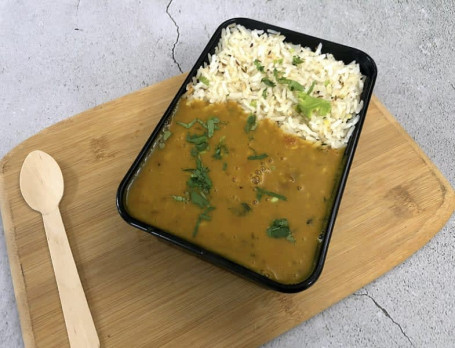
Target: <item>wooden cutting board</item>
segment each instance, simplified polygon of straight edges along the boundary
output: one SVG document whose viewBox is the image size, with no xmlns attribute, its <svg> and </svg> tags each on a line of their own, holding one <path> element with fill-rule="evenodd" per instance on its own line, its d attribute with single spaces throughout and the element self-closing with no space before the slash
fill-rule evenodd
<svg viewBox="0 0 455 348">
<path fill-rule="evenodd" d="M 30 151 L 40 149 L 52 155 L 60 164 L 65 180 L 65 194 L 61 204 L 61 211 L 81 279 L 103 347 L 210 346 L 249 346 L 261 344 L 292 328 L 357 290 L 402 262 L 429 241 L 442 227 L 454 211 L 455 197 L 453 189 L 436 168 L 376 98 L 372 99 L 335 228 L 324 271 L 318 282 L 308 290 L 297 294 L 283 294 L 264 289 L 164 243 L 152 236 L 128 226 L 117 214 L 115 199 L 118 184 L 166 108 L 183 80 L 183 75 L 154 85 L 75 116 L 44 130 L 13 149 L 0 163 L 0 190 L 1 208 L 13 280 L 25 343 L 29 347 L 64 347 L 69 345 L 45 236 L 40 215 L 27 206 L 19 191 L 19 173 L 23 160 Z"/>
</svg>

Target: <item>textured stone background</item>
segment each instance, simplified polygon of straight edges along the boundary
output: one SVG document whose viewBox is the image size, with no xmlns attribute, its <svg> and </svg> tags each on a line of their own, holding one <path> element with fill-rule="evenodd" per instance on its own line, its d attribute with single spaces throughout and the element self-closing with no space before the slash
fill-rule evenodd
<svg viewBox="0 0 455 348">
<path fill-rule="evenodd" d="M 370 54 L 376 61 L 379 72 L 375 93 L 449 180 L 455 186 L 455 67 L 453 55 L 455 51 L 455 6 L 453 0 L 425 1 L 293 1 L 265 0 L 253 3 L 238 0 L 222 1 L 163 1 L 41 0 L 0 0 L 0 158 L 21 141 L 47 126 L 99 104 L 189 70 L 216 27 L 224 20 L 233 17 L 250 17 L 359 48 Z M 453 217 L 431 242 L 403 264 L 353 295 L 266 345 L 270 347 L 368 347 L 455 346 L 455 218 Z M 3 234 L 1 229 L 0 253 L 0 347 L 21 347 L 22 341 Z"/>
</svg>

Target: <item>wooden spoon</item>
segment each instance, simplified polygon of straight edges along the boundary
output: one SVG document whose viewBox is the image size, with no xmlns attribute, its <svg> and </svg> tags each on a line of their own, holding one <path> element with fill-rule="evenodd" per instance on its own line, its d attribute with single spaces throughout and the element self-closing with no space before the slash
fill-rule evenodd
<svg viewBox="0 0 455 348">
<path fill-rule="evenodd" d="M 51 258 L 61 302 L 69 340 L 71 347 L 100 347 L 99 340 L 72 254 L 59 209 L 59 204 L 63 195 L 64 187 L 63 175 L 56 161 L 49 155 L 41 151 L 33 151 L 25 158 L 20 174 L 20 189 L 25 200 L 31 208 L 41 213 L 47 238 Z"/>
</svg>

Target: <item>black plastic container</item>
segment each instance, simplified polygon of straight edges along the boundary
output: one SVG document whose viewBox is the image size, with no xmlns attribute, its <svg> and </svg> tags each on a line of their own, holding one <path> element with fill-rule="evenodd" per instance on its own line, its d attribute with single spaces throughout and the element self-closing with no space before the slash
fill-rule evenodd
<svg viewBox="0 0 455 348">
<path fill-rule="evenodd" d="M 247 18 L 233 18 L 222 23 L 215 32 L 202 53 L 191 70 L 166 111 L 120 184 L 117 194 L 117 206 L 120 214 L 129 224 L 181 247 L 215 264 L 225 268 L 269 288 L 279 291 L 289 293 L 302 291 L 315 283 L 322 271 L 326 256 L 335 220 L 361 131 L 376 78 L 377 72 L 376 64 L 370 56 L 360 50 L 296 32 Z M 331 53 L 337 60 L 341 60 L 347 64 L 353 61 L 358 62 L 362 74 L 366 77 L 361 98 L 364 102 L 364 106 L 360 114 L 360 118 L 345 150 L 343 161 L 344 166 L 342 170 L 338 185 L 333 196 L 333 204 L 329 212 L 325 231 L 321 231 L 322 239 L 318 256 L 312 274 L 305 280 L 297 284 L 283 284 L 268 278 L 188 241 L 140 221 L 129 215 L 124 203 L 128 187 L 149 152 L 166 121 L 171 117 L 179 100 L 186 90 L 186 86 L 196 74 L 197 70 L 204 62 L 208 62 L 208 53 L 213 54 L 220 39 L 222 29 L 234 23 L 242 25 L 248 29 L 269 30 L 281 33 L 286 37 L 285 41 L 314 49 L 322 42 L 322 53 Z"/>
</svg>

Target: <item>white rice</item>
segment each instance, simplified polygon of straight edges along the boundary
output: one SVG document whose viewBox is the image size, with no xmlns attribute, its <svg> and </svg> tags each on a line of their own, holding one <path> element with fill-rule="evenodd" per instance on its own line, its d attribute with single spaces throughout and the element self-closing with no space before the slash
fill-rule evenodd
<svg viewBox="0 0 455 348">
<path fill-rule="evenodd" d="M 267 118 L 275 121 L 285 131 L 299 136 L 313 143 L 339 148 L 345 146 L 359 118 L 358 114 L 364 105 L 360 98 L 363 87 L 364 78 L 360 72 L 359 65 L 353 62 L 347 65 L 337 60 L 330 54 L 321 54 L 321 43 L 314 52 L 311 49 L 285 42 L 285 37 L 277 33 L 267 33 L 256 30 L 249 30 L 240 25 L 232 25 L 222 31 L 222 36 L 214 54 L 209 57 L 209 63 L 200 68 L 190 84 L 188 84 L 186 96 L 188 101 L 199 99 L 214 103 L 230 101 L 238 102 L 246 112 L 257 115 L 258 119 Z M 284 77 L 296 81 L 305 87 L 306 92 L 314 81 L 316 83 L 310 96 L 330 100 L 331 110 L 326 116 L 320 116 L 315 111 L 309 119 L 295 109 L 298 102 L 297 94 L 285 84 L 276 83 L 276 87 L 267 87 L 261 80 L 266 77 L 275 82 L 273 72 L 274 68 L 283 73 Z M 291 64 L 294 56 L 300 57 L 304 62 L 297 65 Z M 257 59 L 264 68 L 264 72 L 259 71 L 253 62 Z M 267 97 L 263 97 L 263 90 L 267 89 Z M 208 79 L 208 85 L 199 79 Z"/>
</svg>

